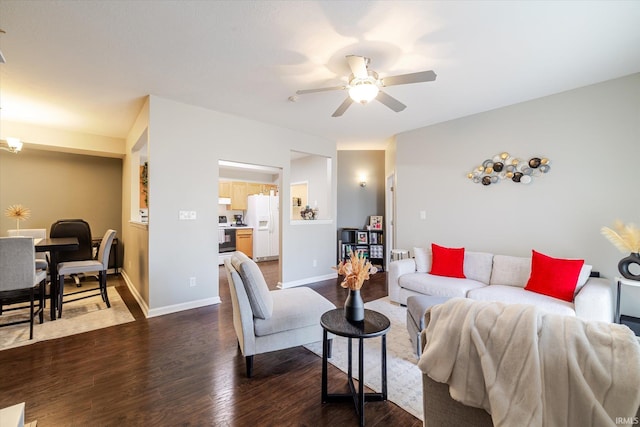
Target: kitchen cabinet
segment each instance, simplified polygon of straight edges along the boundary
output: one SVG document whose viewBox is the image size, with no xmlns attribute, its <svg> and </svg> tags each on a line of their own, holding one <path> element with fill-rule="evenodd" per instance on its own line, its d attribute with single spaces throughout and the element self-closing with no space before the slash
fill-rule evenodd
<svg viewBox="0 0 640 427">
<path fill-rule="evenodd" d="M 247 183 L 247 194 L 249 195 L 260 194 L 263 190 L 263 184 L 250 182 L 251 183 Z"/>
<path fill-rule="evenodd" d="M 247 182 L 247 194 L 250 195 L 258 194 L 269 195 L 272 190 L 276 196 L 277 194 L 277 185 L 273 184 L 257 183 L 251 182 Z"/>
<path fill-rule="evenodd" d="M 221 198 L 231 198 L 231 182 L 229 181 L 220 181 L 219 184 L 219 193 L 218 197 Z"/>
<path fill-rule="evenodd" d="M 251 258 L 253 257 L 253 229 L 249 228 L 237 228 L 236 231 L 236 250 L 242 252 L 246 255 Z"/>
<path fill-rule="evenodd" d="M 231 210 L 247 210 L 247 199 L 248 193 L 247 182 L 233 181 L 231 184 Z"/>
<path fill-rule="evenodd" d="M 263 184 L 263 193 L 261 194 L 269 195 L 271 190 L 272 190 L 274 195 L 278 195 L 278 189 L 277 185 L 271 184 Z"/>
</svg>

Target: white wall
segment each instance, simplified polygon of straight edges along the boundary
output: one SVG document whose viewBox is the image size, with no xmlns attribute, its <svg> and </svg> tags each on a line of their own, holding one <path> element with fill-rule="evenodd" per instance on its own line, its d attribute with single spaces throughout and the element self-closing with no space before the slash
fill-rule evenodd
<svg viewBox="0 0 640 427">
<path fill-rule="evenodd" d="M 297 132 L 217 112 L 151 96 L 149 114 L 149 280 L 150 286 L 149 309 L 157 313 L 212 303 L 218 299 L 217 233 L 219 160 L 223 160 L 278 167 L 283 169 L 283 181 L 280 202 L 290 200 L 289 187 L 289 171 L 290 149 L 330 157 L 335 166 L 335 143 Z M 311 278 L 330 273 L 335 251 L 335 223 L 292 226 L 289 222 L 289 210 L 281 207 L 283 224 L 281 224 L 282 278 L 284 282 L 305 282 Z M 198 212 L 196 221 L 179 221 L 178 216 L 179 210 L 192 210 Z M 335 206 L 336 175 L 334 170 L 332 181 L 332 205 Z M 197 286 L 189 287 L 189 277 L 196 277 Z M 312 267 L 315 259 L 318 267 Z"/>
<path fill-rule="evenodd" d="M 640 145 L 640 73 L 626 77 L 400 134 L 396 139 L 397 205 L 397 247 L 425 246 L 433 242 L 448 246 L 529 257 L 532 248 L 555 257 L 582 258 L 608 279 L 618 275 L 617 262 L 624 256 L 599 233 L 602 226 L 610 226 L 615 219 L 640 224 L 640 200 L 638 196 Z M 483 161 L 504 150 L 520 158 L 549 157 L 552 171 L 527 185 L 504 182 L 486 187 L 469 181 L 465 175 Z M 638 316 L 640 312 L 640 295 L 626 288 L 623 294 L 623 313 Z M 420 210 L 426 211 L 426 220 L 419 220 Z"/>
</svg>

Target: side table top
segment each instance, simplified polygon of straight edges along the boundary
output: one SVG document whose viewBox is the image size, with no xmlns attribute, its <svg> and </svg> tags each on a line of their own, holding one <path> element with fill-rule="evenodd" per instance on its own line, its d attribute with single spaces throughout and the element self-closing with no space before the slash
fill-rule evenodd
<svg viewBox="0 0 640 427">
<path fill-rule="evenodd" d="M 640 281 L 636 280 L 627 279 L 622 277 L 615 277 L 615 281 L 618 282 L 618 281 L 623 284 L 625 285 L 632 286 L 640 287 Z"/>
<path fill-rule="evenodd" d="M 321 317 L 320 322 L 322 327 L 329 332 L 341 336 L 351 338 L 367 338 L 380 336 L 386 334 L 390 328 L 390 320 L 383 314 L 369 309 L 365 309 L 364 321 L 358 322 L 349 322 L 345 317 L 343 308 L 338 308 L 324 313 Z"/>
</svg>

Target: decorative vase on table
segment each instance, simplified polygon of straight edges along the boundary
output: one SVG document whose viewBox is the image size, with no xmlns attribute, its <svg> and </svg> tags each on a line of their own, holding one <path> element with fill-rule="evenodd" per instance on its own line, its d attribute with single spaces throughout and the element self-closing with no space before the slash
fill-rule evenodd
<svg viewBox="0 0 640 427">
<path fill-rule="evenodd" d="M 364 320 L 364 303 L 359 290 L 350 289 L 348 296 L 345 302 L 344 309 L 345 316 L 348 321 L 358 322 Z"/>
<path fill-rule="evenodd" d="M 619 271 L 625 279 L 640 281 L 640 274 L 635 274 L 631 272 L 629 268 L 632 264 L 636 264 L 636 265 L 640 270 L 640 254 L 632 252 L 630 255 L 620 260 L 618 267 Z"/>
</svg>

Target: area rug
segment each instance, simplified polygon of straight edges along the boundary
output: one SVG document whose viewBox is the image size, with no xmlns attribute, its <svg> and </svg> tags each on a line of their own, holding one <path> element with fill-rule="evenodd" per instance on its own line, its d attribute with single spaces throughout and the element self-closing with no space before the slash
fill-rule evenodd
<svg viewBox="0 0 640 427">
<path fill-rule="evenodd" d="M 93 297 L 64 304 L 63 317 L 54 321 L 49 320 L 49 305 L 45 309 L 44 323 L 40 324 L 37 317 L 35 321 L 33 339 L 29 341 L 29 324 L 27 323 L 0 328 L 0 350 L 31 344 L 41 341 L 53 339 L 129 322 L 135 320 L 115 288 L 107 287 L 111 308 L 107 308 L 100 296 Z M 19 312 L 5 312 L 0 318 L 0 324 L 8 321 L 9 316 L 17 316 Z M 20 313 L 24 318 L 24 309 Z"/>
<path fill-rule="evenodd" d="M 421 372 L 417 366 L 417 357 L 414 353 L 406 326 L 406 308 L 391 302 L 388 297 L 365 303 L 366 308 L 380 312 L 387 316 L 391 322 L 391 327 L 387 335 L 387 377 L 388 399 L 419 419 L 423 420 L 422 391 L 422 381 Z M 365 354 L 364 352 L 365 385 L 377 392 L 381 392 L 381 338 L 376 338 L 364 339 Z M 347 373 L 347 338 L 335 337 L 333 342 L 332 357 L 328 362 Z M 353 366 L 353 377 L 358 379 L 357 343 L 354 339 L 353 346 L 354 361 Z M 322 342 L 304 346 L 318 355 L 322 357 Z"/>
</svg>

